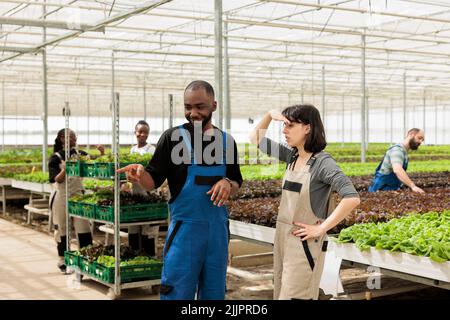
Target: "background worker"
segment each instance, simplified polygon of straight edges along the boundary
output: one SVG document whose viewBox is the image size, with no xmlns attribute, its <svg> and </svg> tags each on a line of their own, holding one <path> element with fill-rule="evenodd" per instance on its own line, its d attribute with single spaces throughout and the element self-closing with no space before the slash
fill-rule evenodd
<svg viewBox="0 0 450 320">
<path fill-rule="evenodd" d="M 61 272 L 66 273 L 66 268 L 64 261 L 64 253 L 66 249 L 66 189 L 65 185 L 66 175 L 65 165 L 66 161 L 65 156 L 65 129 L 61 129 L 56 136 L 54 147 L 54 154 L 50 157 L 48 166 L 49 168 L 49 180 L 52 184 L 53 190 L 50 196 L 49 205 L 55 226 L 54 225 L 55 233 L 54 234 L 57 245 L 57 250 L 59 258 L 57 265 Z M 79 248 L 92 244 L 92 236 L 90 228 L 89 221 L 84 219 L 74 218 L 74 225 L 77 236 Z M 80 196 L 83 192 L 82 178 L 74 176 L 68 176 L 68 198 L 78 194 Z M 79 156 L 88 156 L 86 152 L 76 149 L 77 136 L 74 131 L 68 129 L 70 151 L 69 153 L 71 158 L 79 158 Z M 103 156 L 104 153 L 104 147 L 100 145 L 97 148 Z"/>
<path fill-rule="evenodd" d="M 408 152 L 411 150 L 417 150 L 424 141 L 424 131 L 417 128 L 411 128 L 408 132 L 403 142 L 390 147 L 377 167 L 375 171 L 375 176 L 368 190 L 370 192 L 375 192 L 379 190 L 397 190 L 401 188 L 402 183 L 409 187 L 413 192 L 424 193 L 422 189 L 416 186 L 412 180 L 409 177 L 406 172 L 408 165 Z"/>
<path fill-rule="evenodd" d="M 142 249 L 148 256 L 156 256 L 156 248 L 159 231 L 159 225 L 144 225 L 142 226 L 132 226 L 128 227 L 128 236 L 129 246 L 134 250 L 138 251 Z M 147 154 L 154 154 L 156 148 L 147 142 L 150 130 L 149 124 L 144 120 L 140 120 L 135 126 L 135 131 L 134 131 L 137 142 L 137 144 L 132 147 L 130 151 L 131 154 L 138 154 L 142 155 Z M 132 183 L 131 189 L 127 190 L 127 185 L 125 184 L 122 190 L 129 191 L 134 194 L 146 195 L 148 193 L 137 183 Z"/>
</svg>

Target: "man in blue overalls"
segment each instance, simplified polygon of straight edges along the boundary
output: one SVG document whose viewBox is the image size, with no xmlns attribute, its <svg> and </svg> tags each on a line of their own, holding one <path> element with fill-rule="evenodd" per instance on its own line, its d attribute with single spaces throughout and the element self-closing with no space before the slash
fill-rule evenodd
<svg viewBox="0 0 450 320">
<path fill-rule="evenodd" d="M 212 114 L 217 107 L 212 86 L 204 81 L 194 81 L 186 87 L 184 95 L 185 116 L 189 123 L 165 131 L 159 141 L 152 159 L 146 168 L 137 164 L 130 165 L 117 172 L 127 172 L 128 180 L 139 182 L 144 189 L 149 190 L 159 187 L 167 178 L 171 196 L 169 203 L 171 221 L 168 230 L 163 253 L 164 264 L 161 280 L 161 300 L 190 300 L 195 298 L 220 300 L 225 298 L 226 272 L 227 268 L 229 235 L 228 220 L 228 211 L 224 203 L 232 195 L 237 193 L 242 181 L 238 160 L 237 146 L 232 137 L 213 126 L 211 122 Z"/>
<path fill-rule="evenodd" d="M 408 165 L 408 152 L 411 150 L 417 150 L 424 140 L 424 131 L 418 128 L 414 128 L 409 130 L 405 139 L 403 142 L 390 147 L 385 154 L 382 160 L 376 168 L 374 180 L 368 190 L 370 192 L 374 192 L 380 190 L 397 190 L 401 188 L 402 183 L 409 187 L 413 192 L 424 193 L 422 189 L 416 186 L 412 180 L 409 177 L 406 172 Z"/>
</svg>

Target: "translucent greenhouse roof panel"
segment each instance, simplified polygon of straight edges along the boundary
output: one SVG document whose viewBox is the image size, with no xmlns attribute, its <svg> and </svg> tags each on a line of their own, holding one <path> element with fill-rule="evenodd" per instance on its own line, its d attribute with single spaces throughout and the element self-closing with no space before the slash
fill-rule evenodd
<svg viewBox="0 0 450 320">
<path fill-rule="evenodd" d="M 419 97 L 425 87 L 441 87 L 450 84 L 450 67 L 447 61 L 450 55 L 450 5 L 443 1 L 407 0 L 386 1 L 326 0 L 230 1 L 223 1 L 223 19 L 228 25 L 228 46 L 231 92 L 241 98 L 256 102 L 263 95 L 253 96 L 260 91 L 273 91 L 280 95 L 273 99 L 284 99 L 287 94 L 293 92 L 299 94 L 302 84 L 307 94 L 313 92 L 320 101 L 323 67 L 328 98 L 345 93 L 361 95 L 361 35 L 366 32 L 366 82 L 370 96 L 381 94 L 401 98 L 403 89 L 403 73 L 407 73 L 408 97 Z M 125 97 L 141 91 L 144 82 L 149 89 L 180 91 L 193 78 L 204 78 L 214 82 L 215 45 L 214 28 L 214 0 L 174 0 L 152 9 L 108 24 L 103 32 L 85 32 L 47 47 L 48 83 L 61 92 L 50 98 L 65 100 L 64 91 L 72 89 L 81 96 L 85 94 L 86 86 L 104 86 L 107 90 L 101 103 L 108 100 L 111 83 L 111 57 L 113 48 L 115 52 L 116 85 Z M 47 0 L 47 22 L 94 24 L 142 5 L 145 1 L 97 1 Z M 1 31 L 4 46 L 34 47 L 42 43 L 42 27 L 37 27 L 42 21 L 42 2 L 11 0 L 0 2 L 1 16 L 30 20 L 34 26 L 26 26 L 3 24 Z M 37 96 L 32 96 L 39 101 L 38 91 L 42 89 L 42 54 L 36 53 L 21 56 L 1 63 L 0 74 L 7 81 L 33 86 Z M 63 28 L 47 28 L 47 39 L 51 40 L 71 32 Z M 11 53 L 5 51 L 0 59 L 9 57 Z"/>
</svg>

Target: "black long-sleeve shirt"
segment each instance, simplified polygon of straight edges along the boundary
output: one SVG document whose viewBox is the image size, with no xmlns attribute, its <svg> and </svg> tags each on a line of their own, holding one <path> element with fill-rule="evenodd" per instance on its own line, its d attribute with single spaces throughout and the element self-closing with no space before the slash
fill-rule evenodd
<svg viewBox="0 0 450 320">
<path fill-rule="evenodd" d="M 186 149 L 183 144 L 179 145 L 183 140 L 178 127 L 174 127 L 165 131 L 158 141 L 155 152 L 151 160 L 146 169 L 153 179 L 157 189 L 167 178 L 171 196 L 170 203 L 176 199 L 184 185 L 187 177 L 187 169 L 190 164 L 190 155 L 185 154 Z M 211 150 L 219 135 L 221 140 L 222 130 L 215 128 L 215 134 L 211 136 L 202 135 L 202 155 L 196 154 L 197 163 L 200 165 L 211 166 L 221 164 L 222 154 L 216 154 L 214 149 Z M 236 182 L 241 186 L 243 181 L 238 161 L 238 153 L 236 144 L 231 135 L 227 134 L 226 163 L 226 177 Z M 192 140 L 194 129 L 190 123 L 186 123 L 182 127 L 188 131 L 187 135 L 191 141 L 186 142 L 191 144 L 194 151 L 196 142 Z M 186 160 L 179 164 L 176 158 Z M 204 156 L 208 154 L 212 157 Z"/>
<path fill-rule="evenodd" d="M 64 160 L 65 162 L 65 150 L 61 150 L 57 152 L 60 156 L 60 158 L 58 155 L 54 154 L 50 157 L 48 166 L 49 172 L 49 180 L 50 184 L 55 182 L 55 177 L 61 172 L 60 165 Z M 70 157 L 71 156 L 77 153 L 84 156 L 88 154 L 87 153 L 81 150 L 76 151 L 75 149 L 72 149 L 70 153 Z"/>
</svg>

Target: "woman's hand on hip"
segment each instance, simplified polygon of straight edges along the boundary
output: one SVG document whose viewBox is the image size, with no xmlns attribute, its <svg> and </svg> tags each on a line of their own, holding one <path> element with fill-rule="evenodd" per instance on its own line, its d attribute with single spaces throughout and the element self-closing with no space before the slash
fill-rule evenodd
<svg viewBox="0 0 450 320">
<path fill-rule="evenodd" d="M 300 227 L 292 232 L 293 236 L 300 237 L 302 241 L 307 240 L 313 238 L 317 238 L 322 236 L 327 232 L 323 228 L 321 224 L 311 225 L 305 224 L 298 222 L 293 222 L 294 225 Z"/>
</svg>

